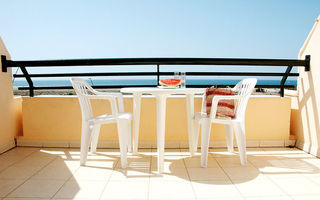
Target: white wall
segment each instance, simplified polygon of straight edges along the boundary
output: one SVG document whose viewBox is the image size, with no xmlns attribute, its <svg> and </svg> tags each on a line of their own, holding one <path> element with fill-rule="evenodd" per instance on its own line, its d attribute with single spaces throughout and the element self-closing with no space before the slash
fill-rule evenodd
<svg viewBox="0 0 320 200">
<path fill-rule="evenodd" d="M 299 55 L 299 59 L 305 59 L 305 55 L 311 55 L 311 61 L 310 66 L 311 68 L 309 72 L 305 72 L 303 68 L 299 69 L 298 88 L 298 98 L 293 99 L 296 103 L 294 109 L 293 107 L 295 113 L 293 121 L 295 124 L 294 128 L 292 131 L 296 136 L 298 140 L 297 142 L 297 146 L 302 149 L 314 155 L 320 156 L 320 149 L 319 151 L 320 143 L 320 27 L 319 22 L 320 16 L 316 20 L 314 25 L 309 35 L 300 51 Z"/>
</svg>

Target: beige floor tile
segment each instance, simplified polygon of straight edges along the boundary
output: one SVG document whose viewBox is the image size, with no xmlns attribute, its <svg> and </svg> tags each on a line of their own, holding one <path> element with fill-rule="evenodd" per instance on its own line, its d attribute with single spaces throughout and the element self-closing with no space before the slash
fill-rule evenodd
<svg viewBox="0 0 320 200">
<path fill-rule="evenodd" d="M 246 200 L 292 200 L 292 198 L 288 197 L 290 196 L 284 195 L 282 196 L 270 196 L 266 197 L 262 196 L 256 197 L 248 197 L 244 199 Z"/>
<path fill-rule="evenodd" d="M 14 164 L 24 159 L 28 156 L 35 151 L 36 151 L 36 149 L 30 148 L 15 148 L 5 153 L 0 155 L 0 172 L 9 166 Z"/>
<path fill-rule="evenodd" d="M 239 192 L 236 188 L 231 182 L 231 181 L 226 180 L 228 181 L 207 181 L 195 182 L 191 182 L 196 195 L 197 199 L 211 199 L 230 198 L 241 198 L 241 196 Z"/>
<path fill-rule="evenodd" d="M 239 155 L 237 153 L 233 152 L 231 153 L 226 150 L 228 149 L 209 149 L 209 157 L 218 158 L 235 158 Z"/>
<path fill-rule="evenodd" d="M 320 195 L 320 185 L 306 178 L 301 176 L 302 177 L 284 178 L 273 178 L 272 180 L 284 191 L 288 194 L 291 195 L 311 195 L 315 194 Z"/>
<path fill-rule="evenodd" d="M 43 180 L 42 180 L 28 180 L 23 184 L 7 196 L 10 197 L 28 197 L 37 198 L 35 197 L 44 198 L 51 198 L 59 189 L 62 185 L 63 185 L 64 181 Z"/>
<path fill-rule="evenodd" d="M 229 158 L 216 158 L 217 161 L 222 168 L 239 167 L 241 167 L 242 166 L 240 160 L 239 156 L 235 157 Z M 251 166 L 253 165 L 249 162 L 248 161 L 246 166 Z"/>
<path fill-rule="evenodd" d="M 79 168 L 79 164 L 75 165 L 72 168 L 70 165 L 68 166 L 64 164 L 57 164 L 53 163 L 55 164 L 50 164 L 42 169 L 33 176 L 32 175 L 31 179 L 40 179 L 59 180 L 66 180 L 70 178 L 75 171 Z"/>
<path fill-rule="evenodd" d="M 201 158 L 200 156 L 196 156 L 194 157 L 189 157 L 184 159 L 186 167 L 189 168 L 200 168 L 201 166 Z M 220 168 L 220 165 L 218 163 L 215 158 L 209 157 L 208 156 L 207 167 L 208 168 Z"/>
<path fill-rule="evenodd" d="M 225 173 L 222 169 L 218 168 L 188 168 L 188 175 L 189 173 L 190 180 L 195 181 L 216 180 L 229 180 L 228 176 Z"/>
<path fill-rule="evenodd" d="M 185 168 L 185 164 L 183 159 L 179 158 L 176 159 L 171 157 L 172 158 L 165 158 L 164 163 L 164 168 L 168 170 L 169 169 L 174 169 Z M 156 170 L 157 170 L 158 165 L 157 161 L 157 157 L 152 157 L 151 164 L 151 170 L 155 171 Z"/>
<path fill-rule="evenodd" d="M 13 155 L 29 156 L 31 154 L 35 152 L 40 151 L 40 148 L 26 147 L 17 147 L 13 149 L 12 149 L 4 154 Z"/>
<path fill-rule="evenodd" d="M 19 186 L 19 185 L 23 183 L 23 180 L 0 180 L 0 198 L 3 197 L 4 197 Z"/>
<path fill-rule="evenodd" d="M 195 199 L 195 195 L 192 188 L 191 183 L 188 181 L 162 181 L 150 180 L 149 193 L 149 199 Z"/>
<path fill-rule="evenodd" d="M 25 180 L 32 176 L 34 174 L 41 169 L 41 166 L 35 165 L 28 165 L 24 166 L 11 166 L 0 173 L 0 180 L 5 179 L 18 179 Z"/>
<path fill-rule="evenodd" d="M 128 158 L 128 162 L 127 167 L 129 168 L 138 169 L 136 170 L 143 169 L 150 169 L 151 163 L 151 157 L 148 158 L 144 157 L 142 158 Z M 119 169 L 123 167 L 121 167 L 121 162 L 119 161 L 116 166 L 115 169 Z"/>
<path fill-rule="evenodd" d="M 299 195 L 297 196 L 292 196 L 290 197 L 294 200 L 318 200 L 320 199 L 320 195 Z"/>
<path fill-rule="evenodd" d="M 71 179 L 80 180 L 103 180 L 101 181 L 107 180 L 109 179 L 113 171 L 112 169 L 108 169 L 104 168 L 96 167 L 80 166 L 76 172 L 72 175 Z"/>
<path fill-rule="evenodd" d="M 253 156 L 255 157 L 250 156 L 252 157 L 248 157 L 248 162 L 249 162 L 254 166 L 258 168 L 271 167 L 285 167 L 285 164 L 278 159 L 271 157 L 261 157 Z"/>
<path fill-rule="evenodd" d="M 265 177 L 260 177 L 255 179 L 243 182 L 239 181 L 240 182 L 235 181 L 234 184 L 243 196 L 248 197 L 265 196 L 263 197 L 274 196 L 279 196 L 286 195 L 278 186 L 269 179 Z"/>
<path fill-rule="evenodd" d="M 147 199 L 148 195 L 149 181 L 112 181 L 108 182 L 106 187 L 102 195 L 101 199 Z"/>
<path fill-rule="evenodd" d="M 45 166 L 51 162 L 56 158 L 54 157 L 41 157 L 35 156 L 33 157 L 29 156 L 24 159 L 14 164 L 14 166 L 28 166 L 30 165 L 39 166 L 39 168 L 41 168 Z"/>
<path fill-rule="evenodd" d="M 87 167 L 96 167 L 103 168 L 111 170 L 116 168 L 117 164 L 119 164 L 119 160 L 114 160 L 106 161 L 102 160 L 104 161 L 87 161 L 86 164 Z M 78 164 L 79 166 L 79 162 L 77 162 Z"/>
<path fill-rule="evenodd" d="M 159 174 L 157 170 L 157 168 L 155 168 L 155 169 L 151 171 L 150 179 L 153 180 L 169 180 L 173 181 L 173 180 L 177 181 L 182 180 L 189 180 L 189 176 L 187 171 L 186 168 L 170 168 L 172 169 L 165 168 L 163 172 L 164 173 Z"/>
<path fill-rule="evenodd" d="M 243 166 L 245 167 L 241 167 L 223 168 L 223 169 L 225 172 L 229 177 L 232 181 L 239 180 L 243 180 L 248 181 L 254 179 L 259 176 L 261 175 L 259 170 L 256 168 L 252 166 Z"/>
<path fill-rule="evenodd" d="M 5 199 L 1 199 L 4 200 L 48 200 L 51 198 L 3 198 Z"/>
<path fill-rule="evenodd" d="M 70 180 L 64 184 L 62 188 L 58 191 L 54 197 L 55 198 L 67 199 L 82 198 L 95 199 L 99 199 L 103 191 L 103 190 L 107 183 L 107 181 L 92 181 L 82 180 L 80 181 Z"/>
<path fill-rule="evenodd" d="M 316 168 L 320 169 L 320 159 L 313 156 L 312 158 L 303 158 L 299 160 L 301 160 L 307 163 Z"/>
<path fill-rule="evenodd" d="M 140 169 L 132 168 L 128 168 L 126 169 L 115 169 L 112 173 L 110 179 L 110 181 L 114 181 L 135 180 L 139 181 L 144 180 L 149 180 L 151 173 L 150 174 L 150 169 Z"/>
</svg>

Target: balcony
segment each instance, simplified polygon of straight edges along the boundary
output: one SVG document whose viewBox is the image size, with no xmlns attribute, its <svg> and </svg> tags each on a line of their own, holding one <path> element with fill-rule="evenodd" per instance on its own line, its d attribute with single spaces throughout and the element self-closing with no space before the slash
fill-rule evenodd
<svg viewBox="0 0 320 200">
<path fill-rule="evenodd" d="M 300 52 L 298 63 L 310 62 L 310 66 L 304 65 L 305 69 L 299 69 L 297 91 L 287 93 L 284 89 L 286 77 L 294 74 L 290 72 L 292 66 L 288 65 L 281 82 L 281 96 L 252 96 L 249 102 L 246 114 L 247 145 L 248 165 L 240 166 L 238 153 L 227 153 L 223 126 L 213 125 L 208 168 L 200 168 L 200 151 L 192 158 L 187 151 L 188 144 L 185 99 L 181 96 L 169 97 L 167 106 L 165 168 L 163 175 L 156 172 L 155 99 L 149 96 L 143 97 L 139 154 L 129 154 L 129 165 L 127 169 L 121 169 L 119 165 L 119 153 L 116 128 L 112 124 L 102 127 L 98 152 L 90 155 L 86 166 L 79 166 L 80 126 L 81 120 L 80 110 L 76 96 L 55 96 L 13 97 L 12 80 L 10 56 L 0 39 L 0 54 L 7 56 L 1 60 L 0 86 L 3 94 L 0 99 L 0 199 L 166 199 L 320 199 L 320 172 L 319 147 L 320 143 L 319 104 L 319 60 L 318 56 L 320 40 L 319 19 L 315 25 Z M 104 101 L 97 100 L 93 103 L 95 115 L 109 109 Z M 125 110 L 132 112 L 132 96 L 128 95 L 125 99 Z M 28 78 L 30 95 L 33 96 L 33 89 L 46 89 L 33 87 L 29 73 L 24 73 L 23 77 Z M 200 111 L 201 97 L 195 97 L 195 110 Z M 22 64 L 26 65 L 31 63 L 16 62 L 15 64 Z M 306 55 L 311 55 L 311 60 L 306 59 Z"/>
</svg>

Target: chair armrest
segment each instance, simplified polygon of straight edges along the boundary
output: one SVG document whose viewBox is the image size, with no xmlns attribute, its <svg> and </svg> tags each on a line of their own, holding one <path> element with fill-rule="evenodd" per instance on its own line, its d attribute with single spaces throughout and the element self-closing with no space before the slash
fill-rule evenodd
<svg viewBox="0 0 320 200">
<path fill-rule="evenodd" d="M 87 98 L 92 99 L 102 99 L 111 100 L 115 100 L 116 96 L 112 95 L 86 95 Z"/>
</svg>

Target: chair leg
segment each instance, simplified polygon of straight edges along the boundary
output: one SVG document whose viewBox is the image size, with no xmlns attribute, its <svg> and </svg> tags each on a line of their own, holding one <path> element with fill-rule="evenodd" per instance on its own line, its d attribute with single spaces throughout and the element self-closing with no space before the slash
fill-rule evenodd
<svg viewBox="0 0 320 200">
<path fill-rule="evenodd" d="M 85 122 L 82 122 L 81 137 L 80 160 L 80 165 L 82 166 L 86 164 L 88 154 L 90 139 L 91 128 L 89 123 Z"/>
<path fill-rule="evenodd" d="M 246 165 L 247 161 L 246 154 L 246 147 L 245 130 L 244 123 L 235 123 L 234 125 L 237 141 L 238 148 L 240 157 L 240 160 L 242 165 Z"/>
<path fill-rule="evenodd" d="M 193 137 L 194 143 L 194 152 L 197 152 L 198 144 L 199 137 L 200 125 L 199 121 L 194 120 L 193 122 L 194 124 L 194 136 L 193 134 L 194 139 Z"/>
<path fill-rule="evenodd" d="M 211 123 L 210 119 L 203 119 L 202 123 L 201 138 L 201 167 L 202 167 L 206 168 L 207 166 L 208 152 L 210 136 Z"/>
<path fill-rule="evenodd" d="M 226 123 L 225 127 L 226 133 L 226 138 L 227 142 L 228 152 L 232 153 L 234 151 L 233 138 L 234 134 L 233 133 L 233 129 L 232 125 L 227 125 Z"/>
<path fill-rule="evenodd" d="M 96 152 L 98 141 L 100 130 L 101 125 L 99 124 L 95 124 L 97 125 L 94 125 L 92 133 L 91 146 L 91 153 L 96 153 Z"/>
<path fill-rule="evenodd" d="M 127 146 L 128 152 L 132 152 L 132 143 L 131 136 L 132 138 L 131 125 L 131 120 L 128 120 L 128 123 L 126 133 L 128 134 L 127 137 Z"/>
<path fill-rule="evenodd" d="M 117 124 L 118 130 L 119 141 L 120 151 L 121 166 L 122 168 L 126 168 L 127 164 L 127 156 L 128 138 L 128 133 L 126 131 L 126 126 L 128 126 L 128 120 L 118 120 Z"/>
</svg>

